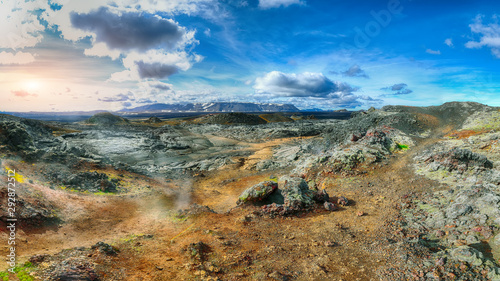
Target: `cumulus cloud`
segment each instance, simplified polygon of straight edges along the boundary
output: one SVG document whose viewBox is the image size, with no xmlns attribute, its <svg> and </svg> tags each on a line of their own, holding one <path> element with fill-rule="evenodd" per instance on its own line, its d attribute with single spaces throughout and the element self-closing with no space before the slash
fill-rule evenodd
<svg viewBox="0 0 500 281">
<path fill-rule="evenodd" d="M 122 93 L 112 97 L 106 99 L 110 102 L 120 102 L 123 107 L 136 106 L 143 104 L 162 102 L 168 101 L 173 96 L 177 96 L 173 89 L 173 85 L 159 81 L 144 81 L 137 83 L 137 87 L 131 89 L 125 94 Z"/>
<path fill-rule="evenodd" d="M 102 42 L 98 43 L 94 43 L 92 47 L 83 51 L 86 56 L 90 56 L 103 57 L 107 56 L 114 60 L 118 59 L 122 54 L 122 53 L 119 49 L 111 50 L 105 43 Z"/>
<path fill-rule="evenodd" d="M 360 77 L 369 78 L 369 77 L 364 70 L 363 70 L 357 65 L 353 65 L 347 70 L 343 72 L 342 73 L 343 76 L 352 77 Z"/>
<path fill-rule="evenodd" d="M 48 22 L 49 26 L 57 29 L 65 39 L 75 41 L 89 35 L 89 32 L 76 28 L 71 25 L 71 16 L 73 13 L 82 14 L 87 14 L 104 7 L 117 14 L 124 13 L 136 13 L 139 11 L 149 14 L 154 14 L 159 13 L 169 15 L 185 14 L 190 15 L 198 15 L 207 18 L 219 18 L 227 15 L 217 0 L 150 0 L 146 1 L 138 0 L 88 0 L 84 1 L 78 0 L 51 0 L 50 2 L 61 7 L 60 9 L 47 9 L 41 14 L 41 18 Z"/>
<path fill-rule="evenodd" d="M 441 54 L 440 50 L 438 50 L 426 49 L 426 53 L 436 55 L 441 55 Z"/>
<path fill-rule="evenodd" d="M 169 84 L 163 82 L 157 81 L 154 82 L 152 81 L 148 83 L 148 86 L 155 89 L 160 90 L 166 91 L 168 90 L 172 90 L 172 86 L 173 85 Z"/>
<path fill-rule="evenodd" d="M 390 93 L 389 94 L 381 95 L 383 96 L 392 95 L 390 96 L 405 95 L 412 93 L 414 91 L 410 89 L 408 89 L 408 85 L 404 83 L 400 83 L 398 84 L 394 84 L 393 86 L 387 87 L 380 89 L 383 90 L 390 91 Z"/>
<path fill-rule="evenodd" d="M 126 107 L 140 104 L 157 102 L 159 100 L 165 101 L 169 96 L 175 95 L 175 91 L 173 89 L 173 85 L 159 81 L 144 81 L 136 84 L 136 87 L 131 88 L 125 93 L 119 93 L 115 95 L 106 97 L 102 97 L 97 100 L 108 103 L 118 103 Z M 129 104 L 131 105 L 124 105 Z"/>
<path fill-rule="evenodd" d="M 446 38 L 444 42 L 447 46 L 452 47 L 454 46 L 451 38 Z"/>
<path fill-rule="evenodd" d="M 0 17 L 0 39 L 0 48 L 11 49 L 15 50 L 27 47 L 32 47 L 39 43 L 43 38 L 42 32 L 46 29 L 40 22 L 35 12 L 40 9 L 49 9 L 48 4 L 44 1 L 32 1 L 28 0 L 24 1 L 7 0 L 1 2 Z"/>
<path fill-rule="evenodd" d="M 119 14 L 111 12 L 106 6 L 86 14 L 73 13 L 70 15 L 71 23 L 74 27 L 92 33 L 96 43 L 104 43 L 112 50 L 116 49 L 123 50 L 134 50 L 145 51 L 153 48 L 174 49 L 182 42 L 187 33 L 185 29 L 172 20 L 159 17 L 159 16 L 137 12 L 132 12 Z"/>
<path fill-rule="evenodd" d="M 256 78 L 254 84 L 255 94 L 253 98 L 263 101 L 269 101 L 291 103 L 301 106 L 301 108 L 307 108 L 309 104 L 321 104 L 329 108 L 352 108 L 363 105 L 363 98 L 352 93 L 358 89 L 343 82 L 333 81 L 328 78 L 321 73 L 310 73 L 308 72 L 296 74 L 289 74 L 276 71 L 272 71 L 261 77 Z"/>
<path fill-rule="evenodd" d="M 259 0 L 259 8 L 264 9 L 277 8 L 283 6 L 283 7 L 287 7 L 294 4 L 304 5 L 305 4 L 303 1 L 299 0 Z"/>
<path fill-rule="evenodd" d="M 491 49 L 492 54 L 498 58 L 500 58 L 500 26 L 497 21 L 496 17 L 494 17 L 495 23 L 483 24 L 482 20 L 483 18 L 480 14 L 475 18 L 474 23 L 469 25 L 472 33 L 479 35 L 479 41 L 468 41 L 465 45 L 466 48 L 474 49 L 477 48 L 487 47 Z"/>
<path fill-rule="evenodd" d="M 349 93 L 356 90 L 346 83 L 332 81 L 320 73 L 311 73 L 307 72 L 299 74 L 288 74 L 276 71 L 273 71 L 263 76 L 256 79 L 254 87 L 257 93 L 269 93 L 276 96 L 291 97 L 315 97 L 326 98 L 337 93 Z"/>
<path fill-rule="evenodd" d="M 83 1 L 53 0 L 54 4 L 61 5 L 59 10 L 47 10 L 40 17 L 47 21 L 49 26 L 57 29 L 64 39 L 75 41 L 90 37 L 91 47 L 85 50 L 84 54 L 88 56 L 109 57 L 114 60 L 121 59 L 125 70 L 111 74 L 109 81 L 137 81 L 147 79 L 164 79 L 175 73 L 188 70 L 195 63 L 201 61 L 202 57 L 193 52 L 193 47 L 199 42 L 194 38 L 195 30 L 189 30 L 181 26 L 169 17 L 179 13 L 200 15 L 208 12 L 202 11 L 203 7 L 211 11 L 219 7 L 215 0 L 140 1 L 136 0 L 101 1 L 93 0 Z M 210 8 L 210 4 L 214 5 Z"/>
<path fill-rule="evenodd" d="M 158 63 L 146 63 L 142 61 L 138 61 L 134 63 L 136 64 L 139 76 L 141 79 L 148 78 L 153 78 L 160 79 L 168 77 L 173 74 L 177 73 L 179 69 L 177 66 Z"/>
<path fill-rule="evenodd" d="M 0 52 L 0 65 L 5 64 L 3 65 L 22 64 L 26 64 L 31 63 L 35 61 L 35 57 L 30 53 L 26 53 L 22 52 L 13 53 L 2 51 L 4 52 Z"/>
<path fill-rule="evenodd" d="M 109 80 L 118 82 L 138 80 L 151 78 L 156 79 L 160 79 L 167 78 L 171 75 L 176 73 L 179 71 L 185 71 L 191 68 L 194 63 L 201 61 L 204 58 L 196 54 L 189 54 L 183 51 L 169 53 L 165 53 L 160 50 L 150 50 L 150 51 L 143 53 L 132 52 L 123 59 L 123 64 L 126 69 L 125 71 L 114 73 Z"/>
</svg>

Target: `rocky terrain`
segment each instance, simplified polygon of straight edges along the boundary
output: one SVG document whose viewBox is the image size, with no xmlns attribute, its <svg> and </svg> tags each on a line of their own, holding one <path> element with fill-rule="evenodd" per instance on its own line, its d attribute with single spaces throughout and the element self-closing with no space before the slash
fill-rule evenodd
<svg viewBox="0 0 500 281">
<path fill-rule="evenodd" d="M 16 169 L 18 213 L 21 226 L 17 231 L 18 263 L 15 274 L 0 273 L 3 280 L 500 280 L 500 110 L 483 104 L 454 102 L 432 107 L 389 106 L 355 113 L 348 120 L 300 118 L 285 115 L 232 113 L 214 114 L 178 120 L 151 118 L 145 120 L 127 119 L 102 112 L 83 122 L 73 123 L 44 122 L 0 115 L 0 151 L 3 169 Z M 0 225 L 2 241 L 6 241 L 7 204 L 0 205 Z M 0 202 L 7 202 L 6 184 L 0 192 Z M 8 246 L 0 245 L 2 255 L 8 255 Z M 6 172 L 0 178 L 7 183 Z"/>
</svg>

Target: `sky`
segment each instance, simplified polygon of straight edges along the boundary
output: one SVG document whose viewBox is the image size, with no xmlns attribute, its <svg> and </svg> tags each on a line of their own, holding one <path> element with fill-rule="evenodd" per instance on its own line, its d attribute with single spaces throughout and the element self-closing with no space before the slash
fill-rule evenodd
<svg viewBox="0 0 500 281">
<path fill-rule="evenodd" d="M 421 106 L 437 105 L 450 101 L 473 101 L 500 107 L 500 1 L 366 0 L 339 1 L 299 0 L 86 0 L 16 1 L 0 0 L 0 82 L 0 111 L 71 111 L 116 110 L 156 103 L 229 102 L 290 103 L 301 109 L 321 109 L 326 110 L 379 108 L 387 104 Z"/>
</svg>

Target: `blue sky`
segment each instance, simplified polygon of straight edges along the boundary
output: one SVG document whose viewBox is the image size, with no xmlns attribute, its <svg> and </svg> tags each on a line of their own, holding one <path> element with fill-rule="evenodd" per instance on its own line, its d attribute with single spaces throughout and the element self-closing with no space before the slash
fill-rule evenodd
<svg viewBox="0 0 500 281">
<path fill-rule="evenodd" d="M 0 36 L 7 39 L 0 42 L 0 111 L 61 111 L 102 109 L 113 110 L 158 102 L 169 103 L 225 101 L 291 103 L 302 109 L 315 108 L 327 109 L 380 107 L 387 104 L 422 105 L 436 105 L 449 101 L 473 101 L 500 106 L 500 27 L 498 17 L 500 4 L 492 1 L 438 1 L 416 0 L 362 1 L 268 0 L 201 0 L 139 1 L 135 0 L 101 1 L 93 0 L 13 1 L 0 1 Z"/>
</svg>

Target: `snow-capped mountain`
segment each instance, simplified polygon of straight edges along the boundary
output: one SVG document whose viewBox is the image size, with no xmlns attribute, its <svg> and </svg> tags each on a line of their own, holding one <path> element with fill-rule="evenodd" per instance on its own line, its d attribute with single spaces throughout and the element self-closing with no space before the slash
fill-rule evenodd
<svg viewBox="0 0 500 281">
<path fill-rule="evenodd" d="M 168 112 L 298 112 L 299 110 L 294 105 L 290 104 L 255 103 L 229 102 L 214 102 L 210 103 L 198 103 L 176 104 L 167 104 L 159 103 L 136 107 L 135 108 L 123 109 L 118 112 L 130 113 L 134 113 L 138 112 L 145 113 Z"/>
</svg>

